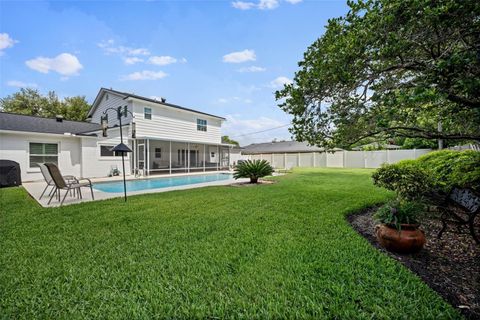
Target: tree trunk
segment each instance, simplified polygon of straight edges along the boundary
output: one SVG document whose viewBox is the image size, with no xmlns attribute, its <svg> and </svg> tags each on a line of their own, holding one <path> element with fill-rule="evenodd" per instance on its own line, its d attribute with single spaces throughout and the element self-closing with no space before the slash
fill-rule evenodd
<svg viewBox="0 0 480 320">
<path fill-rule="evenodd" d="M 250 177 L 250 183 L 258 183 L 258 177 Z"/>
</svg>

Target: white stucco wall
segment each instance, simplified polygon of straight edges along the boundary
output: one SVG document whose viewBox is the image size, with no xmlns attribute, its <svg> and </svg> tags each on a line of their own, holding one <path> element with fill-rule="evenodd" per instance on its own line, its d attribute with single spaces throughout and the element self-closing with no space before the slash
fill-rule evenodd
<svg viewBox="0 0 480 320">
<path fill-rule="evenodd" d="M 107 130 L 108 137 L 81 137 L 81 146 L 82 152 L 81 156 L 82 160 L 81 176 L 90 178 L 95 177 L 107 177 L 114 165 L 122 172 L 122 164 L 121 157 L 100 157 L 100 146 L 103 145 L 112 147 L 120 143 L 119 128 Z M 126 175 L 130 175 L 131 172 L 130 161 L 131 154 L 125 157 L 125 169 Z M 127 142 L 125 137 L 123 142 L 131 147 Z"/>
<path fill-rule="evenodd" d="M 59 135 L 27 133 L 0 132 L 0 159 L 13 160 L 20 164 L 22 181 L 29 181 L 44 180 L 39 168 L 29 168 L 29 142 L 48 143 L 58 143 L 58 164 L 62 174 L 80 176 L 81 170 L 81 156 L 80 139 L 76 137 L 70 137 Z"/>
</svg>

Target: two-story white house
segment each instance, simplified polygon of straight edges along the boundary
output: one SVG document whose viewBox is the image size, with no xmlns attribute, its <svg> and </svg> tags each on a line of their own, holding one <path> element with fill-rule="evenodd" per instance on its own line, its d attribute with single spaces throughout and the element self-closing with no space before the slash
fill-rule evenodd
<svg viewBox="0 0 480 320">
<path fill-rule="evenodd" d="M 106 177 L 116 168 L 122 170 L 121 157 L 110 150 L 120 142 L 120 128 L 116 110 L 119 106 L 129 111 L 122 119 L 123 142 L 133 150 L 126 159 L 126 174 L 137 174 L 141 175 L 187 173 L 223 170 L 229 169 L 230 150 L 232 146 L 221 142 L 221 126 L 225 118 L 168 103 L 164 99 L 160 101 L 111 89 L 101 88 L 88 114 L 88 122 L 67 121 L 60 118 L 53 119 L 0 112 L 0 159 L 12 160 L 19 163 L 22 171 L 22 180 L 29 181 L 42 179 L 37 163 L 46 162 L 58 163 L 61 173 L 84 177 Z"/>
</svg>

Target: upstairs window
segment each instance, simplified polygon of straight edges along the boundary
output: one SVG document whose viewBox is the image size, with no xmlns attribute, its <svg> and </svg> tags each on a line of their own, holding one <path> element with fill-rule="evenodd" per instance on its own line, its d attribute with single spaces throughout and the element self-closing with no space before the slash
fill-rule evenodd
<svg viewBox="0 0 480 320">
<path fill-rule="evenodd" d="M 207 120 L 201 119 L 197 119 L 197 131 L 201 131 L 206 132 L 207 130 Z"/>
<path fill-rule="evenodd" d="M 112 145 L 103 145 L 101 146 L 100 147 L 100 156 L 103 157 L 107 157 L 120 156 L 122 155 L 118 152 L 115 152 L 111 150 L 115 147 Z"/>
<path fill-rule="evenodd" d="M 152 109 L 150 108 L 145 107 L 144 110 L 144 119 L 151 120 L 152 118 Z"/>
<path fill-rule="evenodd" d="M 32 168 L 38 167 L 38 163 L 53 163 L 58 165 L 58 144 L 48 143 L 29 143 L 29 167 Z"/>
</svg>

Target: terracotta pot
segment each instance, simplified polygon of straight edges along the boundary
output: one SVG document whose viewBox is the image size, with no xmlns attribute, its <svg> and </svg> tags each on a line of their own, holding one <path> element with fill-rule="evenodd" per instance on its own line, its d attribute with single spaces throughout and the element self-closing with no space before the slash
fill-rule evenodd
<svg viewBox="0 0 480 320">
<path fill-rule="evenodd" d="M 414 253 L 420 251 L 426 243 L 426 239 L 423 230 L 418 229 L 418 225 L 406 224 L 401 224 L 401 230 L 399 230 L 393 226 L 384 224 L 375 226 L 375 232 L 378 240 L 383 247 L 390 251 L 401 253 Z"/>
</svg>

